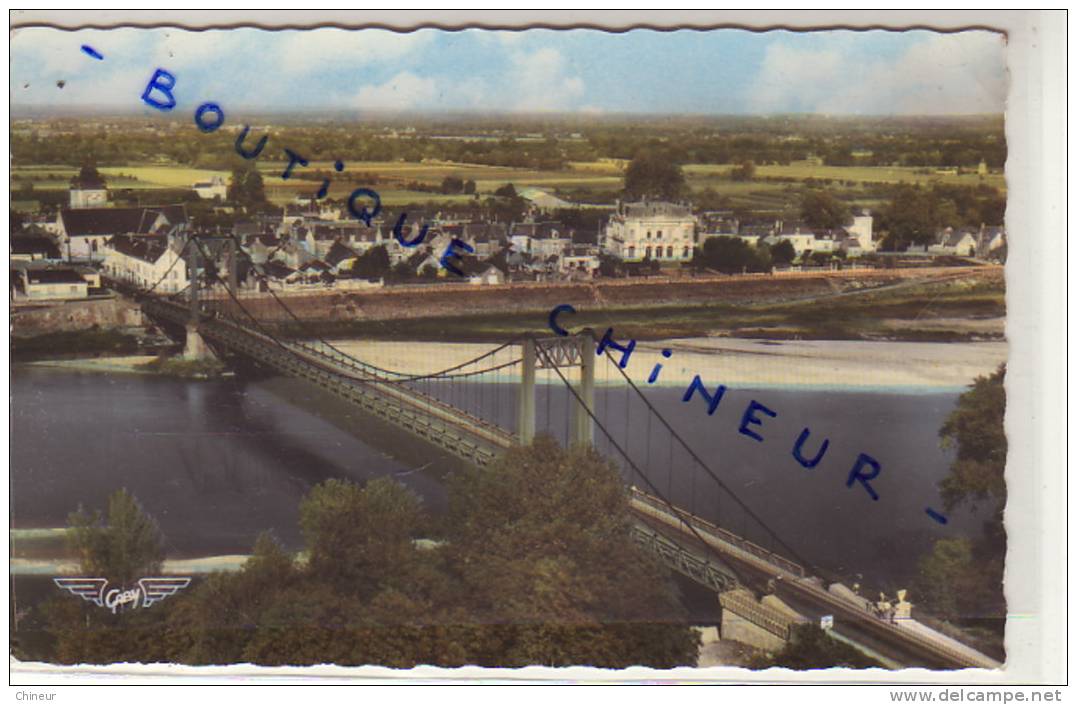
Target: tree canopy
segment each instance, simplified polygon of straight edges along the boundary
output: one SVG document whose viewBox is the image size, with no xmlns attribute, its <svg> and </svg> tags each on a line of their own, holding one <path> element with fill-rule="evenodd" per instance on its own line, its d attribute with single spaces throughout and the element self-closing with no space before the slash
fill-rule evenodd
<svg viewBox="0 0 1077 705">
<path fill-rule="evenodd" d="M 263 178 L 257 168 L 252 163 L 244 162 L 233 167 L 227 191 L 227 200 L 236 206 L 249 210 L 257 210 L 267 205 L 267 199 L 265 194 Z"/>
<path fill-rule="evenodd" d="M 803 221 L 812 228 L 827 229 L 834 229 L 844 226 L 850 217 L 850 210 L 848 206 L 828 192 L 813 189 L 805 192 L 802 197 L 800 214 Z"/>
<path fill-rule="evenodd" d="M 648 148 L 639 151 L 626 168 L 624 192 L 627 198 L 636 200 L 645 198 L 674 201 L 679 199 L 686 193 L 686 184 L 684 175 L 680 165 L 667 150 Z"/>
<path fill-rule="evenodd" d="M 743 240 L 733 237 L 718 236 L 708 238 L 696 252 L 694 263 L 697 268 L 706 268 L 729 274 L 770 271 L 770 254 L 766 247 L 754 248 Z"/>
<path fill-rule="evenodd" d="M 642 664 L 662 668 L 695 664 L 699 638 L 687 624 L 666 570 L 631 539 L 627 496 L 617 468 L 590 448 L 567 450 L 543 436 L 531 446 L 511 449 L 488 468 L 468 468 L 449 479 L 449 510 L 442 518 L 429 517 L 416 495 L 388 477 L 361 484 L 335 478 L 313 487 L 301 502 L 299 515 L 307 559 L 298 562 L 268 535 L 261 535 L 241 570 L 210 575 L 168 601 L 166 608 L 114 615 L 68 598 L 55 598 L 50 608 L 49 626 L 55 640 L 46 659 L 66 662 L 163 661 L 197 664 L 249 662 L 266 665 L 334 663 L 345 665 L 381 664 L 398 668 L 426 664 L 453 666 L 589 665 L 613 668 Z"/>
<path fill-rule="evenodd" d="M 940 485 L 944 505 L 949 512 L 963 504 L 989 503 L 983 534 L 975 539 L 960 537 L 936 541 L 931 552 L 921 558 L 917 586 L 920 602 L 941 617 L 957 620 L 997 617 L 997 629 L 1002 630 L 1007 606 L 1003 592 L 1006 546 L 1003 512 L 1006 501 L 1005 465 L 1007 450 L 1004 422 L 1006 399 L 1004 386 L 1005 364 L 990 375 L 978 377 L 968 391 L 961 395 L 954 410 L 938 432 L 944 446 L 955 447 L 956 455 L 949 472 Z"/>
<path fill-rule="evenodd" d="M 139 578 L 159 573 L 164 557 L 163 537 L 155 521 L 144 512 L 136 498 L 122 488 L 109 497 L 106 519 L 99 510 L 91 514 L 80 507 L 68 520 L 70 528 L 69 541 L 79 557 L 81 570 L 88 575 L 107 578 L 111 583 L 128 586 Z"/>
</svg>

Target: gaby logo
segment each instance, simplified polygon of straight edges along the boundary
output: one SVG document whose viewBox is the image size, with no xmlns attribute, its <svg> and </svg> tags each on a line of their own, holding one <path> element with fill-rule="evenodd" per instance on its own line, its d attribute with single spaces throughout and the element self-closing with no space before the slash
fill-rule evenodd
<svg viewBox="0 0 1077 705">
<path fill-rule="evenodd" d="M 124 590 L 116 588 L 108 589 L 108 580 L 103 578 L 54 578 L 54 582 L 57 586 L 98 606 L 110 609 L 114 614 L 124 605 L 129 604 L 134 608 L 147 608 L 188 586 L 192 578 L 186 577 L 147 577 L 138 580 L 137 587 Z"/>
</svg>

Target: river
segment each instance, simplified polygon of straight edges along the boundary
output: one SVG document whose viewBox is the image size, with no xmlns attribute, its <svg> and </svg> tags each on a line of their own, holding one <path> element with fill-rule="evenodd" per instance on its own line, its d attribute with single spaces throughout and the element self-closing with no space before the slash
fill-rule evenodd
<svg viewBox="0 0 1077 705">
<path fill-rule="evenodd" d="M 259 532 L 270 530 L 290 549 L 302 548 L 297 503 L 311 485 L 335 476 L 357 481 L 391 474 L 417 493 L 435 512 L 444 508 L 447 494 L 440 479 L 454 464 L 439 454 L 418 455 L 405 434 L 387 431 L 301 382 L 280 379 L 191 381 L 142 375 L 85 373 L 18 366 L 12 372 L 11 526 L 15 528 L 57 527 L 80 505 L 103 509 L 108 495 L 122 486 L 133 492 L 164 530 L 169 558 L 248 552 Z M 915 576 L 917 559 L 940 537 L 978 533 L 981 520 L 968 510 L 949 513 L 945 527 L 925 515 L 926 507 L 944 512 L 936 485 L 946 475 L 953 452 L 940 447 L 937 431 L 956 403 L 960 387 L 865 388 L 746 384 L 729 387 L 713 416 L 701 397 L 683 403 L 683 384 L 644 386 L 647 398 L 717 475 L 797 553 L 831 572 L 888 588 L 907 586 Z M 616 443 L 638 458 L 649 456 L 644 479 L 627 471 L 629 481 L 646 489 L 648 481 L 685 507 L 768 545 L 769 539 L 653 421 L 648 431 L 641 401 L 601 378 L 594 406 L 609 435 L 596 434 L 596 447 L 616 458 Z M 569 400 L 557 384 L 539 384 L 538 427 L 560 429 Z M 498 415 L 508 424 L 514 410 L 515 386 L 502 380 L 463 385 L 463 393 L 476 400 L 501 395 Z M 860 452 L 876 458 L 883 469 L 872 485 L 880 497 L 874 502 L 861 486 L 846 487 L 845 479 Z M 829 440 L 828 452 L 814 469 L 805 469 L 792 458 L 791 449 L 804 426 L 813 430 L 804 454 L 814 455 L 824 437 Z M 740 432 L 742 415 L 752 399 L 776 413 L 774 418 L 759 413 L 761 442 Z"/>
</svg>

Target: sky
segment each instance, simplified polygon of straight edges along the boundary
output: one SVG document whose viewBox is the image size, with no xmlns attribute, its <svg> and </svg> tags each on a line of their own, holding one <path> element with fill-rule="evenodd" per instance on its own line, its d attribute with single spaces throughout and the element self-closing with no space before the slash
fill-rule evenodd
<svg viewBox="0 0 1077 705">
<path fill-rule="evenodd" d="M 63 30 L 27 27 L 11 32 L 11 96 L 13 109 L 116 109 L 137 114 L 154 112 L 139 99 L 156 68 L 176 76 L 176 111 L 192 111 L 206 101 L 228 108 L 256 111 L 348 111 L 360 118 L 365 111 L 438 112 L 446 111 L 677 114 L 742 114 L 797 113 L 840 115 L 929 115 L 1003 113 L 1007 86 L 1004 37 L 985 31 L 954 33 L 865 31 L 788 32 L 635 30 L 619 34 L 591 30 L 457 31 L 426 29 L 410 32 L 326 29 L 281 31 L 238 29 L 195 32 L 172 29 Z M 85 43 L 104 57 L 98 60 L 80 50 Z"/>
</svg>

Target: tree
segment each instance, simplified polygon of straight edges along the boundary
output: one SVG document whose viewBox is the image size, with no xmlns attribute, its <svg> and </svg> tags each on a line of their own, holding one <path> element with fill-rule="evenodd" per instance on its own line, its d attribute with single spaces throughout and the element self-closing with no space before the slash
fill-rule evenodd
<svg viewBox="0 0 1077 705">
<path fill-rule="evenodd" d="M 463 193 L 470 195 L 476 193 L 476 181 L 469 179 L 464 183 L 463 188 Z"/>
<path fill-rule="evenodd" d="M 734 274 L 750 271 L 754 272 L 769 269 L 769 261 L 761 255 L 760 251 L 748 245 L 745 241 L 734 237 L 718 236 L 708 238 L 698 250 L 694 259 L 694 263 L 697 268 L 706 268 L 729 274 Z"/>
<path fill-rule="evenodd" d="M 648 148 L 639 151 L 627 167 L 625 174 L 625 184 L 624 189 L 626 197 L 630 199 L 654 199 L 674 201 L 680 199 L 686 191 L 686 184 L 683 170 L 667 150 Z"/>
<path fill-rule="evenodd" d="M 814 190 L 808 190 L 802 195 L 800 214 L 803 221 L 812 228 L 827 229 L 835 229 L 843 226 L 850 220 L 850 211 L 847 205 L 826 191 Z"/>
<path fill-rule="evenodd" d="M 755 178 L 756 166 L 754 162 L 750 160 L 746 160 L 733 168 L 730 174 L 733 181 L 750 181 Z"/>
<path fill-rule="evenodd" d="M 365 597 L 374 594 L 385 585 L 393 585 L 406 578 L 408 564 L 416 557 L 413 541 L 422 525 L 419 499 L 402 485 L 388 478 L 379 478 L 362 487 L 349 481 L 333 479 L 315 486 L 300 503 L 300 524 L 309 552 L 308 567 L 314 576 Z"/>
<path fill-rule="evenodd" d="M 236 206 L 249 210 L 257 210 L 267 205 L 263 179 L 260 173 L 252 163 L 243 162 L 233 167 L 227 192 L 228 201 Z"/>
<path fill-rule="evenodd" d="M 769 248 L 772 261 L 776 264 L 790 264 L 796 257 L 795 248 L 789 240 L 781 240 Z"/>
<path fill-rule="evenodd" d="M 390 259 L 385 245 L 377 245 L 357 257 L 351 268 L 353 276 L 366 279 L 374 279 L 387 277 L 391 270 Z"/>
<path fill-rule="evenodd" d="M 109 497 L 107 522 L 97 510 L 91 515 L 81 508 L 69 516 L 70 544 L 79 557 L 81 571 L 90 576 L 106 578 L 117 586 L 130 586 L 136 579 L 160 572 L 164 556 L 163 537 L 155 521 L 144 512 L 136 499 L 123 488 Z"/>
<path fill-rule="evenodd" d="M 508 183 L 501 186 L 494 191 L 494 195 L 498 197 L 514 199 L 518 196 L 516 189 L 512 183 Z"/>
<path fill-rule="evenodd" d="M 950 510 L 965 502 L 989 501 L 1000 523 L 1006 500 L 1005 466 L 1007 450 L 1004 422 L 1006 399 L 1004 383 L 1006 369 L 1004 364 L 989 376 L 977 378 L 969 390 L 959 397 L 957 405 L 938 432 L 944 447 L 956 447 L 957 456 L 951 466 L 949 475 L 940 484 L 945 507 Z"/>
<path fill-rule="evenodd" d="M 460 574 L 463 583 L 460 595 L 470 614 L 480 622 L 506 625 L 497 634 L 502 643 L 500 665 L 546 664 L 551 665 L 586 664 L 608 668 L 639 664 L 664 667 L 695 662 L 698 637 L 679 620 L 683 617 L 668 579 L 668 572 L 631 540 L 631 519 L 624 485 L 616 466 L 588 446 L 566 450 L 550 437 L 540 436 L 531 446 L 511 448 L 487 468 L 470 468 L 450 480 L 447 558 Z"/>
<path fill-rule="evenodd" d="M 977 378 L 969 390 L 960 396 L 956 406 L 941 428 L 939 434 L 945 447 L 956 446 L 956 456 L 947 475 L 940 484 L 944 506 L 949 511 L 965 503 L 989 502 L 991 510 L 980 539 L 943 539 L 936 542 L 931 553 L 921 558 L 917 586 L 921 602 L 941 616 L 959 620 L 969 616 L 996 616 L 1002 622 L 1007 610 L 1002 588 L 1005 564 L 1006 540 L 1003 515 L 1007 494 L 1004 474 L 1007 445 L 1004 427 L 1006 399 L 1004 384 L 1006 367 L 1002 365 L 989 376 Z"/>
<path fill-rule="evenodd" d="M 464 191 L 464 181 L 458 177 L 452 176 L 446 176 L 442 181 L 441 188 L 441 192 L 445 194 L 458 194 Z"/>
</svg>

